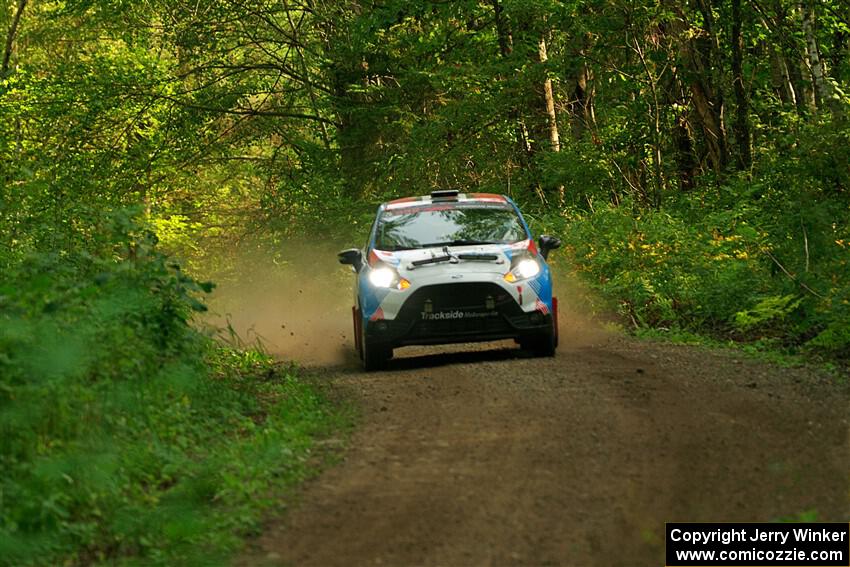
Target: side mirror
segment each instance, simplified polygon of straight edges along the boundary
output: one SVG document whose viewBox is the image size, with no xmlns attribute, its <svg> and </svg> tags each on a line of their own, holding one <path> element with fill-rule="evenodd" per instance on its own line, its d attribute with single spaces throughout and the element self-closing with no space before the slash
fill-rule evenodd
<svg viewBox="0 0 850 567">
<path fill-rule="evenodd" d="M 561 240 L 555 237 L 548 235 L 540 235 L 538 243 L 540 252 L 544 259 L 547 259 L 550 252 L 551 251 L 560 247 L 561 245 Z"/>
<path fill-rule="evenodd" d="M 359 272 L 362 266 L 362 250 L 355 248 L 350 249 L 338 253 L 338 259 L 341 264 L 349 265 L 353 266 L 355 270 Z"/>
</svg>

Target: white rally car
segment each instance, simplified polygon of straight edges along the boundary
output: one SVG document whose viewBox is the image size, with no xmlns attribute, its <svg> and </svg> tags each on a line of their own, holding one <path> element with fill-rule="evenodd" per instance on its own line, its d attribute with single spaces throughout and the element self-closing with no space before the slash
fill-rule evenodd
<svg viewBox="0 0 850 567">
<path fill-rule="evenodd" d="M 515 203 L 503 195 L 477 193 L 461 194 L 456 191 L 436 191 L 429 196 L 405 198 L 380 205 L 365 249 L 350 249 L 339 253 L 339 262 L 352 266 L 357 275 L 353 312 L 355 344 L 365 368 L 369 370 L 383 368 L 395 349 L 401 346 L 515 339 L 521 347 L 541 356 L 553 356 L 558 342 L 557 301 L 552 294 L 552 279 L 546 259 L 550 251 L 560 246 L 559 239 L 544 235 L 535 242 Z"/>
</svg>

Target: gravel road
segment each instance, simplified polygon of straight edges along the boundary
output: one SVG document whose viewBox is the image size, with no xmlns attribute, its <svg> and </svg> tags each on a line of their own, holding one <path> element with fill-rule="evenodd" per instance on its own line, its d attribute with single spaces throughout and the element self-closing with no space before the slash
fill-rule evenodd
<svg viewBox="0 0 850 567">
<path fill-rule="evenodd" d="M 558 356 L 548 359 L 526 358 L 510 343 L 410 349 L 385 372 L 363 374 L 354 359 L 315 370 L 337 393 L 359 406 L 363 417 L 341 461 L 305 486 L 291 509 L 272 518 L 238 563 L 245 565 L 663 565 L 665 521 L 767 521 L 813 513 L 821 521 L 850 521 L 848 422 L 848 389 L 811 370 L 782 368 L 744 358 L 736 353 L 639 341 L 585 326 L 564 331 Z"/>
</svg>

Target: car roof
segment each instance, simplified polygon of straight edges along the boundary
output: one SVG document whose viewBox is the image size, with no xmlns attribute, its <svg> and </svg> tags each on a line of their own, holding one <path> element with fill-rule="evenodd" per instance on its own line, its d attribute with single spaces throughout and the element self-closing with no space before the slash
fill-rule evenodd
<svg viewBox="0 0 850 567">
<path fill-rule="evenodd" d="M 510 202 L 506 196 L 492 193 L 459 193 L 455 196 L 437 197 L 432 196 L 432 195 L 402 198 L 389 201 L 383 204 L 382 208 L 389 210 L 446 203 L 446 204 L 453 203 L 465 204 L 478 202 L 483 203 L 500 203 L 507 204 Z"/>
</svg>

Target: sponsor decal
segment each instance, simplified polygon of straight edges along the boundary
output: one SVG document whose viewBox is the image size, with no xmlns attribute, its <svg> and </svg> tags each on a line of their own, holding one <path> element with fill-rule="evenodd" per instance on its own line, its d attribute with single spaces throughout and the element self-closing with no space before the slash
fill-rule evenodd
<svg viewBox="0 0 850 567">
<path fill-rule="evenodd" d="M 421 312 L 421 319 L 426 321 L 445 320 L 475 319 L 480 318 L 487 318 L 499 316 L 497 311 L 486 311 L 482 312 L 476 311 L 466 311 L 454 310 L 452 311 L 445 311 L 431 312 L 425 311 Z"/>
<path fill-rule="evenodd" d="M 537 299 L 535 305 L 535 309 L 540 312 L 544 314 L 549 314 L 549 309 L 545 303 L 544 303 L 539 299 Z"/>
</svg>

